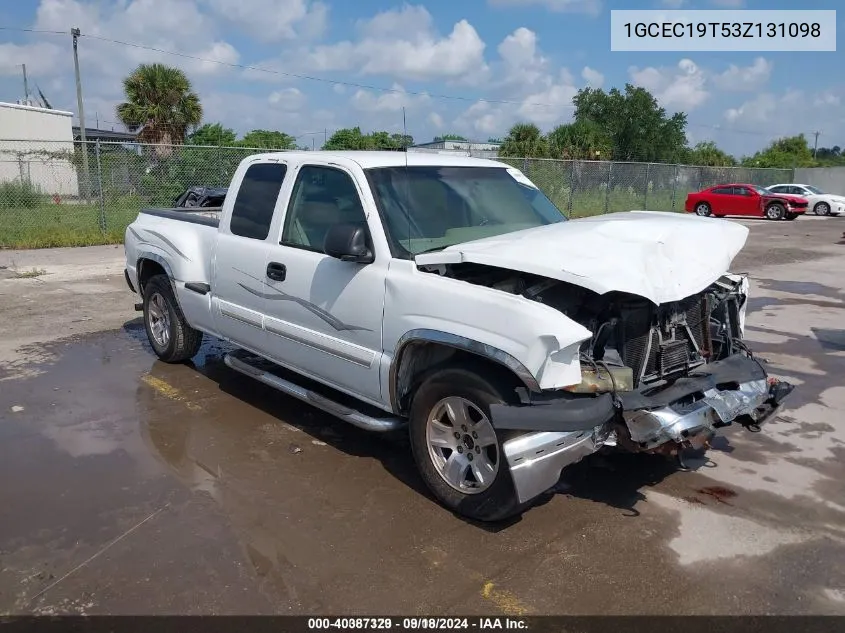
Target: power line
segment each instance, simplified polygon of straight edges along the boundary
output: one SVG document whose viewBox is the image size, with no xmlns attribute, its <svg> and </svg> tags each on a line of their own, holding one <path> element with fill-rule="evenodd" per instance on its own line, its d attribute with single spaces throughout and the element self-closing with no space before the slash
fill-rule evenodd
<svg viewBox="0 0 845 633">
<path fill-rule="evenodd" d="M 85 35 L 83 36 L 102 41 L 194 60 L 209 63 L 213 63 L 224 66 L 254 71 L 306 80 L 389 93 L 416 96 L 424 96 L 432 98 L 472 102 L 479 101 L 495 104 L 547 107 L 574 108 L 574 105 L 562 105 L 554 106 L 550 104 L 536 103 L 525 103 L 520 101 L 506 100 L 501 100 L 453 95 L 438 94 L 421 91 L 412 91 L 330 79 L 254 66 L 205 58 L 197 56 L 119 40 L 93 35 Z"/>
<path fill-rule="evenodd" d="M 294 73 L 256 66 L 222 61 L 125 41 L 89 34 L 80 34 L 80 37 L 86 37 L 105 42 L 178 57 L 235 68 L 329 84 L 334 84 L 392 94 L 401 94 L 413 96 L 424 96 L 432 98 L 468 102 L 484 102 L 492 104 L 528 106 L 552 108 L 552 107 L 572 109 L 574 104 L 556 105 L 540 103 L 527 103 L 520 101 L 491 99 L 480 97 L 472 97 L 405 90 L 347 81 L 330 79 L 302 74 Z M 770 136 L 769 132 L 745 130 L 720 126 L 687 122 L 687 126 L 702 128 L 724 132 L 761 136 Z M 13 27 L 0 27 L 0 30 L 66 35 L 69 31 L 59 31 Z"/>
<path fill-rule="evenodd" d="M 45 34 L 68 35 L 70 32 L 66 30 L 65 31 L 51 30 L 38 29 L 15 27 L 8 27 L 0 26 L 0 30 L 5 31 L 11 31 L 24 32 Z"/>
</svg>

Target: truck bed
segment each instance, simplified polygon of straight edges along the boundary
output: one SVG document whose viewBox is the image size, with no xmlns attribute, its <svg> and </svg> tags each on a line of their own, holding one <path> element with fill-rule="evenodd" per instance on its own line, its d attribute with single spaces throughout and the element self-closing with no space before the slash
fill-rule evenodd
<svg viewBox="0 0 845 633">
<path fill-rule="evenodd" d="M 187 208 L 181 207 L 179 208 L 142 208 L 140 213 L 143 214 L 213 227 L 218 228 L 220 219 L 219 217 L 222 207 L 207 207 Z"/>
</svg>

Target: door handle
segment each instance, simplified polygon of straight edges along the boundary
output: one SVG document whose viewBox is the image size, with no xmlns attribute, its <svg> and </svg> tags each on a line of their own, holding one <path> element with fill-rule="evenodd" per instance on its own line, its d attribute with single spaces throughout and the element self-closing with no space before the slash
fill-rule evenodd
<svg viewBox="0 0 845 633">
<path fill-rule="evenodd" d="M 276 262 L 270 262 L 267 266 L 266 272 L 266 276 L 270 279 L 276 281 L 284 281 L 286 277 L 286 265 Z"/>
</svg>

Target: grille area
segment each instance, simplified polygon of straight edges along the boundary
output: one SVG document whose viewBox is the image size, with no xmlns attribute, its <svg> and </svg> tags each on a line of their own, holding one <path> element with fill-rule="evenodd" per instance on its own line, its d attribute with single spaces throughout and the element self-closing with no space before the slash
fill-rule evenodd
<svg viewBox="0 0 845 633">
<path fill-rule="evenodd" d="M 619 336 L 620 345 L 619 350 L 624 363 L 633 369 L 635 386 L 685 373 L 692 367 L 704 362 L 710 353 L 709 313 L 706 296 L 695 296 L 681 302 L 655 307 L 647 302 L 625 304 L 622 308 Z"/>
</svg>

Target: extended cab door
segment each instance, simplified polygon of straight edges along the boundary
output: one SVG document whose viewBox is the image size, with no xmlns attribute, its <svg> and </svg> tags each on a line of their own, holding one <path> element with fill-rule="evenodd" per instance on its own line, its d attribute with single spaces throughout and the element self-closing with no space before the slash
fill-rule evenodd
<svg viewBox="0 0 845 633">
<path fill-rule="evenodd" d="M 281 188 L 287 172 L 287 164 L 275 159 L 257 159 L 252 163 L 240 167 L 233 180 L 238 185 L 233 199 L 226 197 L 219 230 L 212 290 L 216 328 L 220 336 L 248 349 L 260 352 L 266 343 L 263 319 L 267 249 L 270 230 Z"/>
<path fill-rule="evenodd" d="M 268 289 L 265 326 L 268 333 L 267 353 L 277 362 L 353 395 L 375 402 L 379 401 L 381 393 L 379 375 L 382 352 L 382 319 L 389 254 L 374 250 L 372 235 L 381 229 L 376 209 L 367 209 L 372 206 L 371 197 L 363 198 L 358 182 L 349 169 L 333 164 L 322 164 L 316 160 L 301 164 L 289 177 L 295 178 L 286 210 L 279 242 L 269 245 L 267 267 L 279 271 L 275 278 L 267 280 Z M 325 255 L 323 251 L 324 238 L 330 226 L 339 223 L 356 223 L 368 231 L 370 249 L 375 252 L 375 261 L 367 264 L 344 261 Z"/>
</svg>

